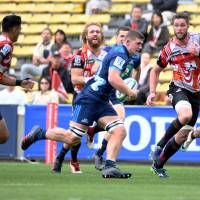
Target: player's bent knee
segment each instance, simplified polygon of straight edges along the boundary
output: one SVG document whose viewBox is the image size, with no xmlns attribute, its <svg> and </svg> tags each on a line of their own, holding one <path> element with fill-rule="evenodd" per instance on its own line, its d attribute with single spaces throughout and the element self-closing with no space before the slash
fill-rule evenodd
<svg viewBox="0 0 200 200">
<path fill-rule="evenodd" d="M 192 117 L 192 109 L 191 104 L 187 101 L 181 100 L 183 101 L 180 101 L 176 104 L 175 109 L 177 111 L 179 120 L 182 124 L 187 124 L 187 123 Z"/>
<path fill-rule="evenodd" d="M 108 133 L 112 133 L 113 130 L 120 127 L 121 128 L 125 130 L 123 132 L 127 133 L 126 132 L 124 126 L 123 121 L 119 119 L 112 121 L 108 123 L 105 127 L 105 129 Z"/>
</svg>

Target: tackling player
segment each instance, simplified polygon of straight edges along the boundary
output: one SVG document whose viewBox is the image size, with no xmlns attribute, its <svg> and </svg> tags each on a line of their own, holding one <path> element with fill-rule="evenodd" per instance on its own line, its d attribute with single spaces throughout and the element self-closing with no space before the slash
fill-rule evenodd
<svg viewBox="0 0 200 200">
<path fill-rule="evenodd" d="M 81 48 L 76 51 L 73 57 L 72 62 L 71 77 L 73 85 L 75 90 L 73 98 L 74 100 L 77 95 L 81 91 L 85 84 L 90 79 L 92 75 L 91 71 L 97 57 L 100 53 L 100 48 L 104 40 L 103 32 L 100 24 L 96 23 L 87 23 L 82 33 L 81 38 L 82 36 L 83 45 Z M 81 173 L 80 166 L 80 165 L 77 159 L 77 156 L 81 143 L 80 143 L 71 148 L 71 159 L 70 164 L 71 172 L 74 173 Z M 55 172 L 61 172 L 61 169 L 64 158 L 69 149 L 64 143 L 63 146 L 56 158 L 54 165 L 52 170 Z"/>
<path fill-rule="evenodd" d="M 3 18 L 2 23 L 2 32 L 0 36 L 0 84 L 11 86 L 20 86 L 24 88 L 31 89 L 33 88 L 34 83 L 33 81 L 29 79 L 23 80 L 18 80 L 12 76 L 9 75 L 8 72 L 11 63 L 13 48 L 13 43 L 17 41 L 19 35 L 21 30 L 21 17 L 16 15 L 8 15 Z M 9 132 L 7 128 L 6 123 L 0 112 L 0 143 L 2 144 L 6 142 L 8 140 L 9 136 Z"/>
</svg>

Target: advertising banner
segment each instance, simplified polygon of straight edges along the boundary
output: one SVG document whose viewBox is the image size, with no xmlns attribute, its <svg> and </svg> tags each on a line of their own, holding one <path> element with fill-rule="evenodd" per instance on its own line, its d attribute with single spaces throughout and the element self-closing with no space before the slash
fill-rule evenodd
<svg viewBox="0 0 200 200">
<path fill-rule="evenodd" d="M 17 114 L 17 110 L 18 106 L 16 105 L 0 105 L 0 111 L 6 123 L 10 134 L 9 138 L 7 142 L 3 144 L 0 144 L 0 157 L 9 157 L 11 158 L 16 157 L 17 151 L 16 152 L 17 140 L 17 121 L 18 117 Z"/>
<path fill-rule="evenodd" d="M 126 113 L 125 126 L 127 130 L 127 136 L 123 143 L 123 145 L 119 154 L 118 159 L 122 160 L 126 160 L 145 161 L 149 160 L 149 154 L 151 150 L 157 142 L 162 136 L 172 120 L 176 117 L 175 111 L 170 107 L 159 107 L 137 106 L 127 106 L 126 109 Z M 25 133 L 28 133 L 33 125 L 37 124 L 44 128 L 45 128 L 46 116 L 46 106 L 26 106 L 25 123 Z M 187 152 L 183 152 L 179 151 L 171 160 L 175 161 L 188 162 L 200 162 L 199 151 L 200 153 L 200 140 L 198 139 L 193 141 Z M 103 132 L 95 135 L 95 150 L 88 149 L 85 143 L 85 135 L 82 139 L 82 144 L 78 155 L 80 159 L 90 159 L 96 150 L 100 146 L 103 136 Z M 68 125 L 71 118 L 71 106 L 59 105 L 58 110 L 58 126 L 64 128 L 68 128 Z M 25 152 L 25 157 L 31 158 L 38 157 L 45 158 L 45 141 L 39 141 L 34 144 Z M 62 143 L 58 142 L 57 151 L 61 148 Z M 197 126 L 200 126 L 200 119 L 198 119 Z M 69 152 L 66 158 L 69 158 L 70 154 Z"/>
</svg>

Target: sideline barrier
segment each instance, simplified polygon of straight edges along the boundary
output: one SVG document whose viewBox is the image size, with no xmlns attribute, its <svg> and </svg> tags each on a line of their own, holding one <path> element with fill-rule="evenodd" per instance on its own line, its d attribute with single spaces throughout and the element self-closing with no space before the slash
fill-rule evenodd
<svg viewBox="0 0 200 200">
<path fill-rule="evenodd" d="M 128 160 L 145 161 L 149 160 L 149 153 L 151 149 L 162 136 L 166 129 L 169 125 L 172 120 L 176 117 L 175 111 L 170 107 L 161 107 L 131 106 L 127 106 L 126 109 L 126 117 L 125 124 L 127 131 L 127 136 L 123 144 L 122 148 L 118 157 L 118 159 L 123 160 Z M 26 106 L 25 121 L 25 133 L 28 133 L 33 125 L 37 124 L 44 128 L 45 128 L 46 118 L 46 106 L 30 106 Z M 200 140 L 196 139 L 191 145 L 187 152 L 183 152 L 179 151 L 171 160 L 176 161 L 196 162 L 200 162 L 199 152 L 200 150 Z M 99 134 L 95 136 L 95 150 L 88 149 L 85 143 L 85 136 L 83 137 L 81 146 L 78 157 L 81 159 L 91 159 L 93 154 L 100 144 L 103 138 L 103 134 Z M 39 141 L 33 145 L 26 151 L 24 153 L 25 157 L 30 158 L 45 158 L 45 141 Z M 67 128 L 71 117 L 71 106 L 65 105 L 59 105 L 58 110 L 58 126 L 65 128 Z M 59 151 L 61 147 L 62 143 L 58 142 L 57 151 Z M 198 118 L 197 126 L 200 126 L 200 118 Z M 66 159 L 70 157 L 70 153 L 67 153 Z"/>
<path fill-rule="evenodd" d="M 0 157 L 7 157 L 12 158 L 17 156 L 17 139 L 18 121 L 18 106 L 16 105 L 0 105 L 0 110 L 2 115 L 5 120 L 10 133 L 10 136 L 8 141 L 4 144 L 0 144 Z"/>
</svg>

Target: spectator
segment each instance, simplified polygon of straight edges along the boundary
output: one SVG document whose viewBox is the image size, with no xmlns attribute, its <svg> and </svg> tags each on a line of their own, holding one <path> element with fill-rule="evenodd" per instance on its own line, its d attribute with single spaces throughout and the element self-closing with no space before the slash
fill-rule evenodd
<svg viewBox="0 0 200 200">
<path fill-rule="evenodd" d="M 52 44 L 51 42 L 52 34 L 51 30 L 48 28 L 44 28 L 41 35 L 42 39 L 42 42 L 39 42 L 35 48 L 33 55 L 32 62 L 31 64 L 23 64 L 21 70 L 22 75 L 22 79 L 24 79 L 28 77 L 41 76 L 42 70 L 48 65 L 49 59 L 48 61 L 49 52 L 51 48 Z"/>
<path fill-rule="evenodd" d="M 167 27 L 164 23 L 163 25 L 163 18 L 160 12 L 156 11 L 155 11 L 152 16 L 151 22 L 151 26 L 150 31 L 147 36 L 147 39 L 143 49 L 143 52 L 146 52 L 150 54 L 157 53 L 158 53 L 169 40 L 169 32 Z"/>
<path fill-rule="evenodd" d="M 135 101 L 135 104 L 140 105 L 144 105 L 146 101 L 147 97 L 149 93 L 149 80 L 150 72 L 152 67 L 150 63 L 151 59 L 150 54 L 146 53 L 142 53 L 141 58 L 141 71 L 140 78 L 138 84 L 138 89 L 139 91 L 137 97 Z"/>
<path fill-rule="evenodd" d="M 112 3 L 112 1 L 110 0 L 89 0 L 87 4 L 86 5 L 86 10 L 85 14 L 91 15 L 92 14 L 97 14 L 106 12 L 111 7 Z"/>
<path fill-rule="evenodd" d="M 73 55 L 72 54 L 72 48 L 70 44 L 66 42 L 66 43 L 63 44 L 59 51 L 61 55 L 62 60 L 65 70 L 66 68 L 69 72 L 71 69 L 71 63 Z"/>
<path fill-rule="evenodd" d="M 62 46 L 64 44 L 67 42 L 67 38 L 63 30 L 59 29 L 57 29 L 56 33 L 55 31 L 55 36 L 54 43 L 51 48 L 51 51 L 59 50 Z"/>
<path fill-rule="evenodd" d="M 142 33 L 145 37 L 146 39 L 147 34 L 148 22 L 143 18 L 142 17 L 142 11 L 143 13 L 141 6 L 139 5 L 134 5 L 132 9 L 131 15 L 131 19 L 129 19 L 125 22 L 125 26 L 127 26 L 131 28 L 132 30 L 136 30 Z"/>
<path fill-rule="evenodd" d="M 41 77 L 39 81 L 38 87 L 38 91 L 33 92 L 32 95 L 32 104 L 38 104 L 42 105 L 45 104 L 45 105 L 49 103 L 58 103 L 59 99 L 57 92 L 53 90 L 51 90 L 51 78 L 48 76 L 44 77 Z"/>
<path fill-rule="evenodd" d="M 19 105 L 23 105 L 27 103 L 26 98 L 25 92 L 22 92 L 24 91 L 16 88 L 18 87 L 12 86 L 7 86 L 6 88 L 0 91 L 0 104 L 10 104 Z"/>
<path fill-rule="evenodd" d="M 45 76 L 50 76 L 52 79 L 53 75 L 53 71 L 56 70 L 62 83 L 60 84 L 64 87 L 62 91 L 64 92 L 59 91 L 61 95 L 65 94 L 64 95 L 62 99 L 66 97 L 67 98 L 70 98 L 71 101 L 71 95 L 67 96 L 67 93 L 73 93 L 73 86 L 71 80 L 71 76 L 68 70 L 66 70 L 63 66 L 62 59 L 59 51 L 55 50 L 57 51 L 52 51 L 51 62 L 50 61 L 48 65 L 42 72 L 42 77 Z M 67 99 L 64 100 L 65 103 Z"/>
<path fill-rule="evenodd" d="M 158 11 L 161 12 L 164 20 L 167 24 L 168 25 L 170 24 L 173 17 L 176 13 L 176 12 L 178 5 L 178 0 L 151 0 L 151 5 L 152 3 L 153 9 L 154 11 Z"/>
</svg>

